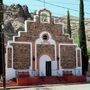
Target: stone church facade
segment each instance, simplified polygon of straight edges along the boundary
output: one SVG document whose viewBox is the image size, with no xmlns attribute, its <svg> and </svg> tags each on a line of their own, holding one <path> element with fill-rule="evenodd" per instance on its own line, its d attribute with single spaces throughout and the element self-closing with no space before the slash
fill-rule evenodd
<svg viewBox="0 0 90 90">
<path fill-rule="evenodd" d="M 16 74 L 19 72 L 28 72 L 30 77 L 41 76 L 63 76 L 65 72 L 66 73 L 71 73 L 76 76 L 81 76 L 82 74 L 82 68 L 81 53 L 81 49 L 76 45 L 78 44 L 74 44 L 73 39 L 69 38 L 69 35 L 65 34 L 64 31 L 64 25 L 58 21 L 58 19 L 53 17 L 50 11 L 46 9 L 45 9 L 38 11 L 38 15 L 35 15 L 33 20 L 26 20 L 25 23 L 25 31 L 19 31 L 18 36 L 14 36 L 12 41 L 8 41 L 6 48 L 6 52 L 5 56 L 6 62 L 6 79 L 9 80 L 16 77 Z"/>
</svg>

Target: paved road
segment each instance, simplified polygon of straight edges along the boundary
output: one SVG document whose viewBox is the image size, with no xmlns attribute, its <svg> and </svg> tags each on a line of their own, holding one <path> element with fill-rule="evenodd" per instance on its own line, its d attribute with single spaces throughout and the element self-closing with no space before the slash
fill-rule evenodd
<svg viewBox="0 0 90 90">
<path fill-rule="evenodd" d="M 12 90 L 90 90 L 90 84 L 81 84 L 77 85 L 51 85 L 41 86 L 35 87 L 25 88 L 19 89 L 21 88 L 17 89 L 9 89 Z"/>
</svg>

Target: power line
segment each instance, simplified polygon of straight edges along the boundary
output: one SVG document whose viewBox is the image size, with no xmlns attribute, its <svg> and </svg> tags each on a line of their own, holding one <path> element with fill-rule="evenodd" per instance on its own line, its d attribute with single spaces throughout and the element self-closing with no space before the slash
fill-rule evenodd
<svg viewBox="0 0 90 90">
<path fill-rule="evenodd" d="M 58 5 L 50 3 L 45 1 L 45 4 L 47 4 L 58 7 L 71 10 L 75 11 L 79 11 L 77 10 L 65 7 Z M 44 2 L 40 0 L 35 0 L 43 3 L 44 3 Z"/>
<path fill-rule="evenodd" d="M 90 2 L 89 0 L 84 0 L 84 2 Z M 79 1 L 81 0 L 76 0 Z"/>
<path fill-rule="evenodd" d="M 58 3 L 64 4 L 75 5 L 79 5 L 79 4 L 67 3 L 66 3 L 59 1 L 60 2 L 55 2 Z"/>
<path fill-rule="evenodd" d="M 68 17 L 65 17 L 61 16 L 63 17 L 51 16 L 56 18 L 57 18 L 61 20 L 62 19 L 61 23 L 62 21 L 63 23 L 63 19 L 64 19 L 68 20 L 66 18 Z M 76 19 L 70 17 L 70 20 L 73 21 L 74 20 L 79 22 L 79 18 L 77 16 Z M 90 23 L 90 21 L 85 20 L 84 19 L 85 23 Z M 38 15 L 40 14 L 36 14 L 34 15 Z M 42 16 L 44 15 L 39 15 Z M 50 17 L 50 16 L 46 16 L 49 17 Z M 74 25 L 74 22 L 73 23 Z"/>
<path fill-rule="evenodd" d="M 66 17 L 64 17 L 64 14 L 62 14 L 63 16 L 60 16 L 61 14 L 58 14 L 58 13 L 51 12 L 57 16 L 52 16 L 52 17 L 55 17 L 60 19 L 61 18 L 61 19 L 65 19 Z M 75 20 L 75 21 L 79 21 L 79 18 L 76 19 L 72 19 L 72 18 L 70 20 Z M 6 11 L 5 13 L 12 13 L 12 11 Z M 85 20 L 85 22 L 87 22 L 90 23 L 89 21 Z M 39 15 L 39 14 L 35 14 L 35 15 Z M 47 17 L 50 17 L 50 16 L 47 16 Z M 41 14 L 40 16 L 42 16 Z M 15 12 L 15 11 L 14 11 Z M 31 13 L 32 14 L 32 13 Z M 66 16 L 66 15 L 65 16 Z M 58 16 L 59 16 L 59 17 Z"/>
<path fill-rule="evenodd" d="M 89 0 L 83 0 L 86 2 L 90 2 Z"/>
<path fill-rule="evenodd" d="M 65 9 L 68 9 L 76 12 L 80 12 L 78 10 L 69 8 L 63 6 L 50 3 L 45 1 L 46 2 L 44 2 L 40 0 L 35 0 L 49 5 L 50 5 L 58 7 Z M 90 16 L 90 13 L 86 12 L 85 13 L 85 14 L 89 14 Z"/>
<path fill-rule="evenodd" d="M 56 6 L 56 7 L 59 7 L 62 8 L 61 6 L 58 5 L 51 4 L 47 2 L 47 3 L 45 1 L 44 2 L 40 0 L 36 0 L 42 2 L 42 3 L 46 3 L 46 4 L 48 3 L 48 4 Z M 59 15 L 62 16 L 62 14 L 56 13 L 55 12 L 52 12 L 54 15 L 59 16 Z M 5 13 L 11 13 L 16 11 L 3 11 L 3 12 L 5 12 Z M 68 9 L 67 7 L 62 7 L 66 9 Z M 76 12 L 78 12 L 78 10 L 75 10 Z M 2 11 L 0 11 L 1 13 Z M 69 8 L 71 10 L 71 9 Z M 73 9 L 72 9 L 73 10 Z M 89 14 L 90 14 L 90 13 Z M 64 14 L 63 14 L 64 15 Z"/>
</svg>

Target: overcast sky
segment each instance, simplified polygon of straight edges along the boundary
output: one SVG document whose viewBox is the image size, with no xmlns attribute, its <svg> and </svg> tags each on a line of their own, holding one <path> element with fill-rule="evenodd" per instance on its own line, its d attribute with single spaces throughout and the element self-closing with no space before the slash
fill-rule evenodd
<svg viewBox="0 0 90 90">
<path fill-rule="evenodd" d="M 81 0 L 45 0 L 46 4 L 45 3 L 45 8 L 50 9 L 48 10 L 52 10 L 51 11 L 54 16 L 63 16 L 67 14 L 67 9 L 71 10 L 70 11 L 70 14 L 74 16 L 79 16 L 79 1 Z M 30 13 L 31 12 L 35 10 L 39 10 L 43 8 L 44 8 L 44 2 L 43 4 L 44 0 L 3 0 L 4 4 L 8 5 L 15 4 L 27 5 L 29 9 Z M 89 17 L 90 19 L 90 0 L 84 0 L 85 12 L 85 17 Z"/>
</svg>

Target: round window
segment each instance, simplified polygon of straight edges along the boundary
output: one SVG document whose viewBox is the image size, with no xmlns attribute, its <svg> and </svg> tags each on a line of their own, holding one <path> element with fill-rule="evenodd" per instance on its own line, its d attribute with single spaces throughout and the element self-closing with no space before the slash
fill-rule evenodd
<svg viewBox="0 0 90 90">
<path fill-rule="evenodd" d="M 48 35 L 46 34 L 43 35 L 43 40 L 48 40 Z"/>
</svg>

